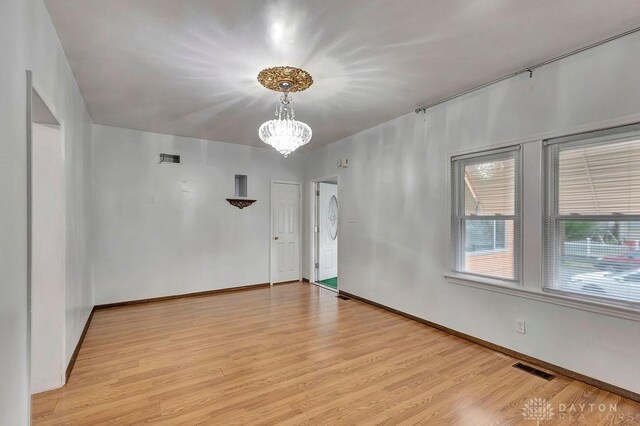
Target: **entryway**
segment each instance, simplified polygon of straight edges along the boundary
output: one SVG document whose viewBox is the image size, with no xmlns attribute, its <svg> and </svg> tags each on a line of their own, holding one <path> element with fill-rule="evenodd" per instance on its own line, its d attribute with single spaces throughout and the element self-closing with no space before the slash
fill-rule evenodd
<svg viewBox="0 0 640 426">
<path fill-rule="evenodd" d="M 314 206 L 314 240 L 313 249 L 314 268 L 313 275 L 315 284 L 337 291 L 339 287 L 338 272 L 338 184 L 337 176 L 320 180 L 314 182 L 315 201 Z"/>
<path fill-rule="evenodd" d="M 30 331 L 29 337 L 30 353 L 30 389 L 32 394 L 58 388 L 65 384 L 65 361 L 64 356 L 65 322 L 65 177 L 63 132 L 59 122 L 38 93 L 33 88 L 29 91 L 31 119 L 28 136 L 28 212 L 29 230 L 28 253 L 29 272 L 28 285 Z"/>
</svg>

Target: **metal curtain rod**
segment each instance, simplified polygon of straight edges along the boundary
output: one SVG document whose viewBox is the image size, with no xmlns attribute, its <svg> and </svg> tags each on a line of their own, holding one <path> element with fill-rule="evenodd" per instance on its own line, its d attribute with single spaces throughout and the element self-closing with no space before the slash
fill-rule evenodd
<svg viewBox="0 0 640 426">
<path fill-rule="evenodd" d="M 507 75 L 463 91 L 415 109 L 416 113 L 426 112 L 427 109 L 486 87 L 524 73 L 530 73 L 531 77 L 534 70 L 541 67 L 568 57 L 585 51 L 626 36 L 640 31 L 640 27 L 637 27 L 630 30 L 575 50 L 545 61 L 536 64 Z"/>
</svg>

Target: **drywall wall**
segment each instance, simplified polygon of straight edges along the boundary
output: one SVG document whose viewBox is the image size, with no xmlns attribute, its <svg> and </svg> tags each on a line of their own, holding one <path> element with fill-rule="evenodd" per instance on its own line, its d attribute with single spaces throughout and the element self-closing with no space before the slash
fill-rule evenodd
<svg viewBox="0 0 640 426">
<path fill-rule="evenodd" d="M 309 187 L 311 179 L 338 174 L 340 180 L 339 247 L 339 280 L 341 289 L 405 312 L 630 390 L 640 393 L 640 370 L 631 362 L 640 351 L 640 322 L 448 282 L 443 275 L 450 270 L 450 207 L 448 176 L 449 155 L 507 143 L 530 142 L 524 146 L 526 183 L 524 190 L 524 285 L 528 288 L 541 288 L 541 202 L 540 141 L 546 136 L 567 134 L 640 120 L 640 75 L 635 71 L 640 65 L 640 34 L 635 34 L 536 70 L 532 79 L 524 74 L 430 109 L 423 115 L 411 113 L 309 153 L 305 157 L 305 187 Z M 308 191 L 305 203 L 305 247 L 309 248 L 311 237 L 311 202 Z M 527 335 L 515 333 L 515 319 L 524 319 L 527 324 Z M 349 157 L 349 168 L 336 168 L 336 159 Z M 310 260 L 307 248 L 304 271 L 308 274 Z"/>
<path fill-rule="evenodd" d="M 77 342 L 92 305 L 90 254 L 88 250 L 92 176 L 91 165 L 91 121 L 46 9 L 41 0 L 5 0 L 0 3 L 0 41 L 0 153 L 0 194 L 6 202 L 0 203 L 0 280 L 0 375 L 3 379 L 0 385 L 0 424 L 15 425 L 28 424 L 29 398 L 27 296 L 27 217 L 26 108 L 27 94 L 26 69 L 32 69 L 35 88 L 63 125 L 65 149 L 66 223 L 72 225 L 66 227 L 65 310 L 65 358 L 69 358 Z"/>
<path fill-rule="evenodd" d="M 32 11 L 26 28 L 30 38 L 30 43 L 28 48 L 30 61 L 29 66 L 33 73 L 33 86 L 62 126 L 64 149 L 65 175 L 65 240 L 66 244 L 65 257 L 65 361 L 69 362 L 93 306 L 92 273 L 92 258 L 90 250 L 93 172 L 92 167 L 91 120 L 82 97 L 54 29 L 46 9 L 40 0 L 31 0 Z"/>
<path fill-rule="evenodd" d="M 2 344 L 0 351 L 0 377 L 4 378 L 0 384 L 0 424 L 17 425 L 28 425 L 28 403 L 29 381 L 27 359 L 27 248 L 26 147 L 26 87 L 25 70 L 27 66 L 27 43 L 25 26 L 27 17 L 26 1 L 14 0 L 0 2 L 0 14 L 3 18 L 0 27 L 0 79 L 0 151 L 0 196 L 9 202 L 0 202 L 0 271 L 0 340 Z"/>
<path fill-rule="evenodd" d="M 64 358 L 65 324 L 65 217 L 64 192 L 65 170 L 62 137 L 59 126 L 33 123 L 32 132 L 32 229 L 31 324 L 31 393 L 37 393 L 61 387 L 64 383 L 64 376 L 66 365 Z"/>
<path fill-rule="evenodd" d="M 180 294 L 260 283 L 269 282 L 270 208 L 270 179 L 302 182 L 302 163 L 299 156 L 295 154 L 286 159 L 272 149 L 251 147 L 95 125 L 93 134 L 95 161 L 95 238 L 94 242 L 95 264 L 94 279 L 95 303 L 100 304 Z M 225 199 L 234 197 L 235 174 L 248 175 L 248 198 L 257 200 L 254 204 L 241 210 L 229 204 Z M 177 154 L 181 156 L 181 164 L 159 164 L 159 153 Z"/>
</svg>

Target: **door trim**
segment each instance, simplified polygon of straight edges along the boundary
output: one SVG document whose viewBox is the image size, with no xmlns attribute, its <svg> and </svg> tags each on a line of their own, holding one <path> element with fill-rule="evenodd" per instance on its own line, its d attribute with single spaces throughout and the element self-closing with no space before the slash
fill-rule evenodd
<svg viewBox="0 0 640 426">
<path fill-rule="evenodd" d="M 331 291 L 339 292 L 341 279 L 340 274 L 340 238 L 338 237 L 338 261 L 337 272 L 338 279 L 337 290 L 326 286 L 319 282 L 318 284 L 315 266 L 317 260 L 318 250 L 318 242 L 316 238 L 315 228 L 318 224 L 318 205 L 315 193 L 319 183 L 328 180 L 335 179 L 337 184 L 338 204 L 338 236 L 340 236 L 341 232 L 341 215 L 340 211 L 342 205 L 340 195 L 340 175 L 328 175 L 320 178 L 313 179 L 309 181 L 309 190 L 311 195 L 310 200 L 310 214 L 309 218 L 310 222 L 309 237 L 309 281 L 310 283 L 327 289 Z"/>
<path fill-rule="evenodd" d="M 298 229 L 299 241 L 298 248 L 299 268 L 298 281 L 302 281 L 303 256 L 302 245 L 303 247 L 302 208 L 303 191 L 302 183 L 296 181 L 276 180 L 272 179 L 270 185 L 270 219 L 269 230 L 270 228 L 269 237 L 269 285 L 273 286 L 274 282 L 273 281 L 273 247 L 272 241 L 273 235 L 273 189 L 275 184 L 282 184 L 297 185 L 299 192 L 298 215 Z"/>
</svg>

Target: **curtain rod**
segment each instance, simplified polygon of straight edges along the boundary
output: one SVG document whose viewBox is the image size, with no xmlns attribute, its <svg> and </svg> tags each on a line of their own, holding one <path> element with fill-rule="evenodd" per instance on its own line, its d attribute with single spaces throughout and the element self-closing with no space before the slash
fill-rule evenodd
<svg viewBox="0 0 640 426">
<path fill-rule="evenodd" d="M 424 112 L 428 109 L 451 100 L 465 95 L 505 80 L 527 72 L 532 76 L 534 70 L 541 67 L 585 51 L 640 31 L 640 26 L 597 42 L 550 59 L 525 68 L 515 72 L 463 91 L 415 109 L 415 113 L 419 113 Z"/>
</svg>

